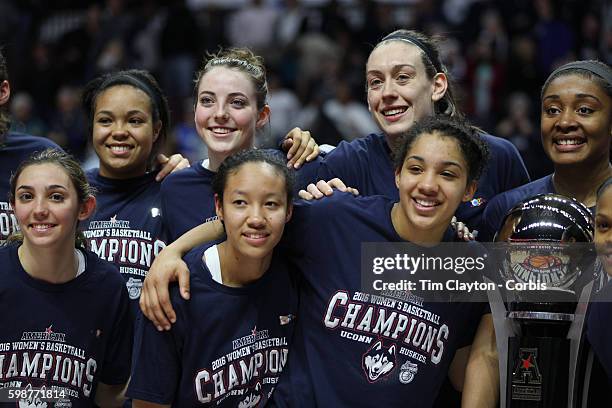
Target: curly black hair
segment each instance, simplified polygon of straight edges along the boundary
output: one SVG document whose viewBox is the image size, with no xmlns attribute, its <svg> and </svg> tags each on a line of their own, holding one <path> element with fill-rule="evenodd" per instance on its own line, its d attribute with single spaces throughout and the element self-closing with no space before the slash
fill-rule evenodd
<svg viewBox="0 0 612 408">
<path fill-rule="evenodd" d="M 402 136 L 401 141 L 394 154 L 394 162 L 396 171 L 400 170 L 404 162 L 407 155 L 415 141 L 423 134 L 434 134 L 455 139 L 458 143 L 468 166 L 468 183 L 478 180 L 482 173 L 486 165 L 489 155 L 489 150 L 487 144 L 480 135 L 478 129 L 472 126 L 464 119 L 442 115 L 436 115 L 417 122 Z"/>
</svg>

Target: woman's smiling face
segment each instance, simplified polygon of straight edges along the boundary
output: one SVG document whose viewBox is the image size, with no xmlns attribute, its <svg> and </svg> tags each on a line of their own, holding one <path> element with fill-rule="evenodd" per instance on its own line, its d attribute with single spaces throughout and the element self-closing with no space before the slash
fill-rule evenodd
<svg viewBox="0 0 612 408">
<path fill-rule="evenodd" d="M 598 85 L 588 78 L 575 74 L 569 74 L 560 76 L 551 81 L 544 93 L 542 98 L 541 121 L 541 133 L 543 146 L 547 154 L 556 165 L 593 164 L 609 161 L 610 144 L 612 137 L 612 98 Z"/>
<path fill-rule="evenodd" d="M 199 83 L 195 111 L 195 124 L 198 133 L 208 147 L 209 154 L 227 156 L 233 153 L 253 147 L 256 129 L 264 124 L 267 120 L 267 116 L 263 117 L 258 111 L 254 85 L 246 74 L 236 69 L 221 66 L 213 68 L 202 76 Z"/>
</svg>

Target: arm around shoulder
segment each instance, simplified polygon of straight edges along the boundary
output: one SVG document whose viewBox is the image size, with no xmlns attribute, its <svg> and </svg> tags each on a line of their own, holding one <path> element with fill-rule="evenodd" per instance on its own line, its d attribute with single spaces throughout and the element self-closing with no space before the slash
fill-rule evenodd
<svg viewBox="0 0 612 408">
<path fill-rule="evenodd" d="M 182 261 L 182 257 L 190 250 L 199 245 L 222 237 L 224 233 L 223 224 L 218 219 L 200 225 L 187 232 L 159 253 L 153 263 L 144 281 L 139 303 L 143 314 L 153 322 L 159 330 L 170 330 L 170 324 L 177 320 L 171 303 L 168 289 L 170 282 L 178 281 L 181 295 L 185 300 L 189 299 L 189 270 L 186 264 Z"/>
</svg>

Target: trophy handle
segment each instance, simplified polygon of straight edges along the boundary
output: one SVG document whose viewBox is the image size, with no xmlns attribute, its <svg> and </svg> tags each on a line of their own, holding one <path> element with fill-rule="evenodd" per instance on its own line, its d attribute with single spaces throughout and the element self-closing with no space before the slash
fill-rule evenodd
<svg viewBox="0 0 612 408">
<path fill-rule="evenodd" d="M 495 289 L 487 291 L 490 306 L 494 324 L 499 365 L 499 399 L 500 403 L 499 408 L 506 408 L 506 388 L 508 357 L 508 338 L 520 336 L 521 331 L 520 326 L 510 319 L 507 318 L 507 310 L 499 288 L 497 286 Z M 494 282 L 487 277 L 483 277 L 486 283 Z"/>
</svg>

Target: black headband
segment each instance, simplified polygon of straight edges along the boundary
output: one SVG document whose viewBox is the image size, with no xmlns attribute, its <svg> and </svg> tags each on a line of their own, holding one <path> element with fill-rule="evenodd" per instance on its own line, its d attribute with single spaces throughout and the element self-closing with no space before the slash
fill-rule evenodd
<svg viewBox="0 0 612 408">
<path fill-rule="evenodd" d="M 157 120 L 162 120 L 161 116 L 162 112 L 163 103 L 157 94 L 150 85 L 129 73 L 120 73 L 111 76 L 102 82 L 98 88 L 99 90 L 103 91 L 111 87 L 119 85 L 129 85 L 144 92 L 148 95 L 152 105 L 152 113 L 157 115 Z"/>
<path fill-rule="evenodd" d="M 575 61 L 563 65 L 552 72 L 549 78 L 551 78 L 560 72 L 575 69 L 579 69 L 587 71 L 597 75 L 607 82 L 608 85 L 612 86 L 612 71 L 609 67 L 605 67 L 600 64 L 596 63 L 592 61 Z"/>
<path fill-rule="evenodd" d="M 437 72 L 444 72 L 443 67 L 436 65 L 436 60 L 432 56 L 433 53 L 430 47 L 420 40 L 419 39 L 405 33 L 393 33 L 383 38 L 380 43 L 382 43 L 393 40 L 405 41 L 414 45 L 421 49 L 426 56 Z"/>
</svg>

